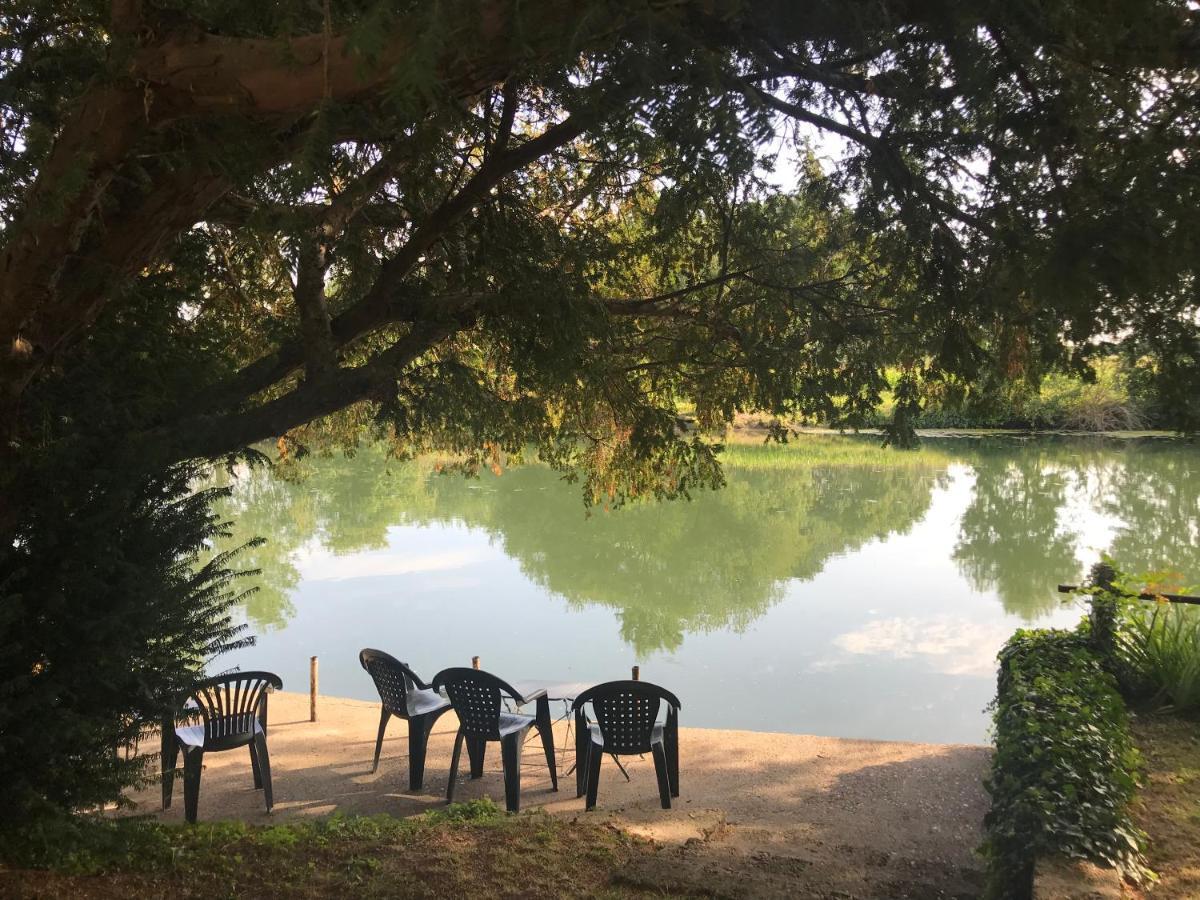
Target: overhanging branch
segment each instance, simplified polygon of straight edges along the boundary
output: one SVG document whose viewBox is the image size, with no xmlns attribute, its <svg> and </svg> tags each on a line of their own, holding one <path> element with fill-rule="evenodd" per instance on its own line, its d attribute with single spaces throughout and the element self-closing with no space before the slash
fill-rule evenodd
<svg viewBox="0 0 1200 900">
<path fill-rule="evenodd" d="M 446 200 L 417 227 L 407 243 L 383 265 L 372 287 L 360 301 L 333 319 L 329 327 L 335 348 L 345 347 L 373 330 L 389 325 L 411 321 L 424 313 L 427 298 L 406 291 L 404 281 L 424 253 L 463 216 L 488 197 L 492 188 L 508 175 L 577 137 L 596 120 L 596 113 L 583 112 L 572 115 L 533 138 L 486 161 L 459 193 Z M 248 365 L 226 385 L 215 392 L 213 404 L 238 403 L 284 379 L 304 363 L 303 345 L 292 341 L 275 352 Z"/>
</svg>

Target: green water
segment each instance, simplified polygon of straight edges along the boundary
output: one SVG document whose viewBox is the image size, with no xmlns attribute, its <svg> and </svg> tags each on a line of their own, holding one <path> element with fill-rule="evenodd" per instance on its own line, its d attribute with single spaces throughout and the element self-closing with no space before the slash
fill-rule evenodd
<svg viewBox="0 0 1200 900">
<path fill-rule="evenodd" d="M 943 741 L 985 741 L 996 651 L 1016 626 L 1074 623 L 1081 609 L 1055 591 L 1059 582 L 1076 580 L 1104 550 L 1128 570 L 1176 570 L 1185 583 L 1200 584 L 1200 450 L 1175 441 L 929 439 L 917 453 L 878 449 L 873 438 L 805 437 L 786 448 L 738 446 L 726 453 L 727 488 L 683 502 L 640 505 L 586 515 L 578 488 L 536 463 L 473 479 L 433 474 L 431 462 L 396 463 L 370 447 L 351 458 L 308 459 L 285 481 L 263 469 L 240 476 L 223 511 L 237 522 L 233 543 L 258 534 L 270 539 L 243 560 L 263 570 L 243 612 L 258 644 L 215 663 L 276 670 L 293 690 L 306 688 L 308 657 L 319 655 L 324 693 L 372 699 L 372 687 L 355 658 L 363 645 L 389 650 L 426 675 L 481 655 L 485 667 L 511 680 L 596 681 L 627 676 L 631 664 L 677 692 L 685 704 L 685 724 L 879 738 Z"/>
</svg>

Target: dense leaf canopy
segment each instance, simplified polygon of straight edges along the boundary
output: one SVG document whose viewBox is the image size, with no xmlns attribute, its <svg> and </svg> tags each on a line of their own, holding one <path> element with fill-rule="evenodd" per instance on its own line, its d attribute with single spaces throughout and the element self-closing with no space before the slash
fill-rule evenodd
<svg viewBox="0 0 1200 900">
<path fill-rule="evenodd" d="M 676 436 L 678 403 L 688 401 L 706 425 L 751 408 L 852 421 L 877 402 L 888 365 L 900 368 L 897 433 L 930 385 L 951 393 L 1086 360 L 1096 338 L 1138 332 L 1168 350 L 1161 366 L 1176 386 L 1195 374 L 1198 24 L 1190 4 L 1168 0 L 920 3 L 640 2 L 367 2 L 11 2 L 0 35 L 2 267 L 0 271 L 0 372 L 9 458 L 65 440 L 125 445 L 142 460 L 222 455 L 362 402 L 401 440 L 483 454 L 538 443 L 547 459 L 591 472 L 589 495 L 676 491 L 720 477 L 708 450 Z"/>
</svg>

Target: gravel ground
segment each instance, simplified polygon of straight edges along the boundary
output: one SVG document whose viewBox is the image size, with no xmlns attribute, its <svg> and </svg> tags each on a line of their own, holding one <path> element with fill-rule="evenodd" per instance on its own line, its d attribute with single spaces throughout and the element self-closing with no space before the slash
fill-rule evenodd
<svg viewBox="0 0 1200 900">
<path fill-rule="evenodd" d="M 631 884 L 672 892 L 743 897 L 931 898 L 976 896 L 982 883 L 981 862 L 974 856 L 987 800 L 982 784 L 991 753 L 989 747 L 852 740 L 802 735 L 681 728 L 681 795 L 670 812 L 659 809 L 651 759 L 631 759 L 628 783 L 609 758 L 603 765 L 598 810 L 587 814 L 575 795 L 573 775 L 560 775 L 560 791 L 553 794 L 535 731 L 523 759 L 523 806 L 570 817 L 606 819 L 665 845 L 648 866 L 625 873 Z M 234 818 L 260 824 L 279 818 L 343 813 L 412 815 L 441 805 L 456 722 L 451 713 L 441 718 L 431 738 L 423 794 L 407 794 L 406 723 L 391 720 L 378 773 L 370 772 L 379 707 L 366 702 L 321 697 L 319 722 L 308 722 L 308 695 L 280 692 L 271 697 L 269 728 L 276 809 L 267 817 L 260 793 L 253 790 L 247 752 L 212 753 L 206 760 L 200 799 L 201 819 Z M 455 799 L 487 796 L 504 803 L 498 746 L 490 746 L 483 779 L 468 781 L 465 753 Z M 132 794 L 133 812 L 152 813 L 168 821 L 182 820 L 182 782 L 179 778 L 172 810 L 160 811 L 158 787 Z M 562 722 L 556 732 L 556 747 L 569 746 Z M 569 752 L 560 756 L 560 773 L 574 763 Z"/>
</svg>

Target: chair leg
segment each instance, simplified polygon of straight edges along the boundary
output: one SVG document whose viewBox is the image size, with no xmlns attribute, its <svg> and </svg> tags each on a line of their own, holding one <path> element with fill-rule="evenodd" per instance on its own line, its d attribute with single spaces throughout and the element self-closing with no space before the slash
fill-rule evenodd
<svg viewBox="0 0 1200 900">
<path fill-rule="evenodd" d="M 549 702 L 546 697 L 542 697 L 537 700 L 536 717 L 536 726 L 539 733 L 552 783 L 552 790 L 558 792 L 558 779 L 554 745 L 553 726 L 549 708 Z"/>
<path fill-rule="evenodd" d="M 263 785 L 257 751 L 257 742 L 253 739 L 248 746 L 250 755 L 255 790 L 262 789 Z"/>
<path fill-rule="evenodd" d="M 470 765 L 470 776 L 472 780 L 482 778 L 486 754 L 487 742 L 467 736 L 466 741 L 468 754 Z"/>
<path fill-rule="evenodd" d="M 198 816 L 198 804 L 204 752 L 201 747 L 192 747 L 185 750 L 184 755 L 184 776 L 185 818 L 188 823 L 192 824 L 196 823 Z"/>
<path fill-rule="evenodd" d="M 465 736 L 464 732 L 460 729 L 456 735 L 452 756 L 446 798 L 448 803 L 453 801 L 461 752 Z"/>
<path fill-rule="evenodd" d="M 501 742 L 506 808 L 509 813 L 517 813 L 520 808 L 521 765 L 521 759 L 525 736 L 527 731 L 523 730 L 504 736 Z"/>
<path fill-rule="evenodd" d="M 263 786 L 266 809 L 269 814 L 273 810 L 273 791 L 269 756 L 266 735 L 259 732 L 255 737 L 256 753 Z"/>
<path fill-rule="evenodd" d="M 168 810 L 171 806 L 174 782 L 179 750 L 179 744 L 173 732 L 164 732 L 161 751 L 162 793 L 162 808 Z"/>
<path fill-rule="evenodd" d="M 575 770 L 577 793 L 577 798 L 584 796 L 587 784 L 587 764 L 588 748 L 590 744 L 590 736 L 587 721 L 582 715 L 575 715 Z"/>
<path fill-rule="evenodd" d="M 671 809 L 671 796 L 667 761 L 665 749 L 661 742 L 656 742 L 651 746 L 659 791 L 662 809 Z"/>
<path fill-rule="evenodd" d="M 598 790 L 598 785 L 603 752 L 602 747 L 589 740 L 587 747 L 587 761 L 586 796 L 585 810 L 589 811 L 595 809 Z"/>
<path fill-rule="evenodd" d="M 386 707 L 381 707 L 381 712 L 373 763 L 372 773 L 377 772 L 381 753 L 382 745 L 387 725 L 390 718 L 391 714 Z"/>
<path fill-rule="evenodd" d="M 677 731 L 664 737 L 664 746 L 667 760 L 670 791 L 672 797 L 679 798 L 679 755 L 678 736 Z"/>
<path fill-rule="evenodd" d="M 427 715 L 410 717 L 408 724 L 409 782 L 409 791 L 414 793 L 422 790 L 428 739 L 433 723 L 432 718 Z"/>
</svg>

